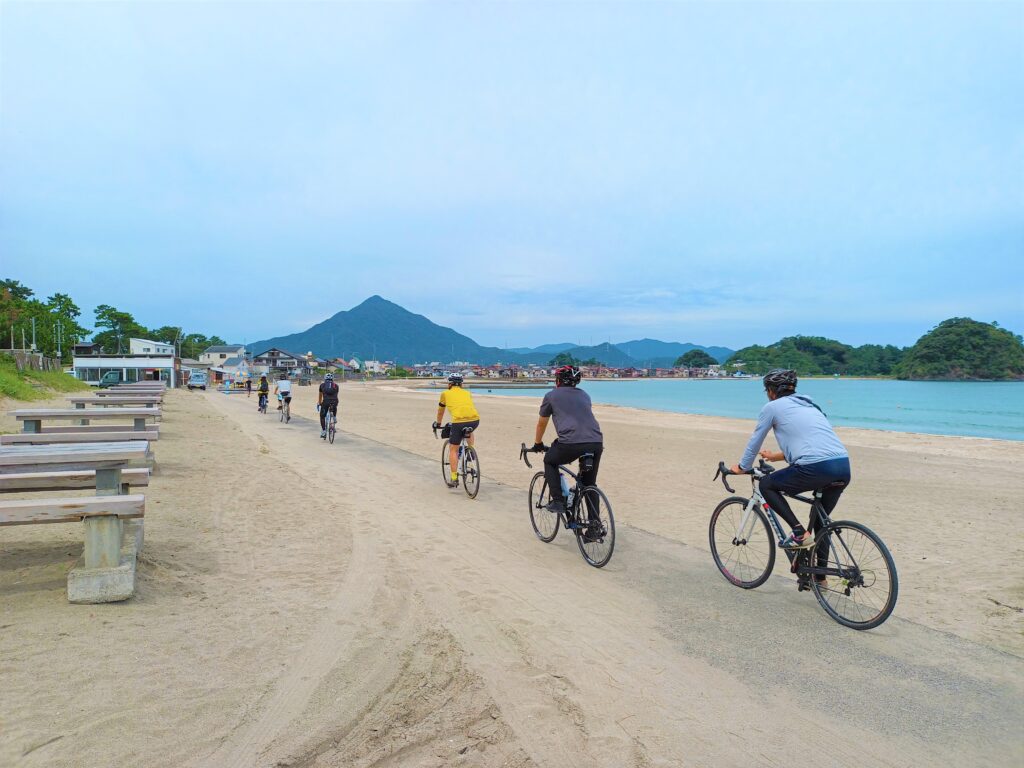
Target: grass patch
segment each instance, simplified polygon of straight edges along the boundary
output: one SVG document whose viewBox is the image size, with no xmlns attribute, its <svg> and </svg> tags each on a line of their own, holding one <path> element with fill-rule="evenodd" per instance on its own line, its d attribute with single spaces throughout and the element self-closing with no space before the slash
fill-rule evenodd
<svg viewBox="0 0 1024 768">
<path fill-rule="evenodd" d="M 27 370 L 19 372 L 14 359 L 7 355 L 0 355 L 0 395 L 23 401 L 46 399 L 54 392 L 70 392 L 90 389 L 88 385 L 61 371 L 45 371 Z"/>
</svg>

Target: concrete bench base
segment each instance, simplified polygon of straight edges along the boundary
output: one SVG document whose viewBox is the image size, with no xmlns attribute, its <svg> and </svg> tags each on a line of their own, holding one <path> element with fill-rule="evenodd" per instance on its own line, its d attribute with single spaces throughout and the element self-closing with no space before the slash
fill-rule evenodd
<svg viewBox="0 0 1024 768">
<path fill-rule="evenodd" d="M 120 564 L 116 567 L 108 568 L 85 568 L 84 557 L 80 558 L 73 569 L 68 573 L 67 584 L 68 601 L 74 604 L 93 604 L 123 601 L 133 597 L 135 589 L 136 563 L 136 552 L 133 540 L 122 548 Z"/>
</svg>

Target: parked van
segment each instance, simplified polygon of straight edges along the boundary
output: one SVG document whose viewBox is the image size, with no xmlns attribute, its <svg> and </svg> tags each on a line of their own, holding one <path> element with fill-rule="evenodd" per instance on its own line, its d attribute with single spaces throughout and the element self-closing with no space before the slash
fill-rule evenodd
<svg viewBox="0 0 1024 768">
<path fill-rule="evenodd" d="M 199 388 L 205 391 L 208 381 L 208 373 L 205 371 L 196 371 L 192 372 L 188 382 L 188 389 Z"/>
<path fill-rule="evenodd" d="M 118 384 L 122 383 L 122 375 L 120 371 L 107 371 L 99 381 L 98 386 L 101 388 L 108 388 Z"/>
</svg>

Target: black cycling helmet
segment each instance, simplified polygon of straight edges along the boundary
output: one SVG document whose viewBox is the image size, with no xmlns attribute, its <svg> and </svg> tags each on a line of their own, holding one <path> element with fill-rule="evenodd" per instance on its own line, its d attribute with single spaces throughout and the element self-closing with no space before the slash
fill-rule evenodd
<svg viewBox="0 0 1024 768">
<path fill-rule="evenodd" d="M 575 387 L 581 381 L 582 375 L 579 367 L 568 365 L 558 367 L 555 372 L 555 377 L 557 386 L 570 386 Z"/>
<path fill-rule="evenodd" d="M 451 373 L 447 379 L 449 385 L 461 386 L 464 380 L 463 374 L 459 373 Z"/>
<path fill-rule="evenodd" d="M 770 370 L 763 378 L 763 383 L 766 390 L 770 390 L 778 392 L 795 391 L 798 379 L 795 371 L 790 369 L 780 369 Z"/>
</svg>

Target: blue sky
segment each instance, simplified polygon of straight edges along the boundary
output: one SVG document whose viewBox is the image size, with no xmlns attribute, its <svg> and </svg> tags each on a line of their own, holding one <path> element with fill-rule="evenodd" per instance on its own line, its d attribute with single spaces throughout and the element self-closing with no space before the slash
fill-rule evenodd
<svg viewBox="0 0 1024 768">
<path fill-rule="evenodd" d="M 146 325 L 175 324 L 241 341 L 294 332 L 377 293 L 487 344 L 516 346 L 650 337 L 738 347 L 801 332 L 849 341 L 909 344 L 943 318 L 966 315 L 1024 332 L 1024 3 L 141 3 L 6 3 L 0 4 L 0 272 L 45 293 L 70 292 L 87 313 L 100 302 L 127 309 Z"/>
</svg>

